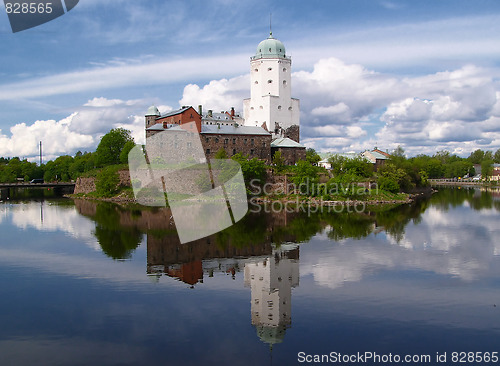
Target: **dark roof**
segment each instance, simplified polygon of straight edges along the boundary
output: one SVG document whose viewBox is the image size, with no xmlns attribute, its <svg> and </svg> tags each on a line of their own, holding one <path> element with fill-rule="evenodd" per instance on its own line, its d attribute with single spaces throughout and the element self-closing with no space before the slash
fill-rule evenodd
<svg viewBox="0 0 500 366">
<path fill-rule="evenodd" d="M 171 111 L 165 114 L 161 114 L 157 119 L 159 119 L 176 115 L 181 114 L 191 108 L 193 107 L 189 106 L 177 110 Z"/>
<path fill-rule="evenodd" d="M 243 126 L 221 125 L 202 125 L 201 134 L 217 134 L 240 135 L 271 135 L 270 133 L 261 127 L 251 126 Z"/>
</svg>

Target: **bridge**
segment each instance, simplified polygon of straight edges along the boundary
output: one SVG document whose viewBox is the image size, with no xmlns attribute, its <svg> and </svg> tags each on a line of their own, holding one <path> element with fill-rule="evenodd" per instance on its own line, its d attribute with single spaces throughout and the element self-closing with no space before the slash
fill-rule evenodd
<svg viewBox="0 0 500 366">
<path fill-rule="evenodd" d="M 0 183 L 0 189 L 21 188 L 73 188 L 75 187 L 75 183 L 67 182 L 61 182 L 41 183 L 19 182 L 17 183 Z"/>
</svg>

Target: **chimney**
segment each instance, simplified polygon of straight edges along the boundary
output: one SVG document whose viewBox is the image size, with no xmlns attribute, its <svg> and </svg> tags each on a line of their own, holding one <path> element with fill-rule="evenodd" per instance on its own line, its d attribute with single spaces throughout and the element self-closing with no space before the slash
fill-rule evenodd
<svg viewBox="0 0 500 366">
<path fill-rule="evenodd" d="M 208 116 L 211 117 L 213 116 L 213 111 L 212 110 L 208 110 Z"/>
<path fill-rule="evenodd" d="M 198 105 L 198 112 L 201 117 L 202 115 L 202 105 Z"/>
<path fill-rule="evenodd" d="M 231 117 L 234 118 L 235 116 L 235 108 L 233 107 L 231 107 Z"/>
</svg>

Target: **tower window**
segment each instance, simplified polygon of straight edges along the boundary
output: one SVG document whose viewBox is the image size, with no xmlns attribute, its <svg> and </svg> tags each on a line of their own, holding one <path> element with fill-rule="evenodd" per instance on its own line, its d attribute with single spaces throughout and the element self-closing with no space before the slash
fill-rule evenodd
<svg viewBox="0 0 500 366">
<path fill-rule="evenodd" d="M 284 87 L 285 86 L 287 85 L 287 81 L 285 79 L 283 82 Z"/>
<path fill-rule="evenodd" d="M 233 153 L 231 154 L 236 155 L 236 149 L 233 149 Z"/>
<path fill-rule="evenodd" d="M 288 70 L 285 68 L 283 68 L 283 72 L 286 72 Z"/>
<path fill-rule="evenodd" d="M 282 106 L 278 106 L 278 110 L 281 110 L 282 108 Z"/>
<path fill-rule="evenodd" d="M 251 107 L 250 110 L 254 110 L 254 107 Z"/>
<path fill-rule="evenodd" d="M 292 110 L 292 107 L 289 107 L 288 110 Z"/>
<path fill-rule="evenodd" d="M 272 71 L 272 67 L 270 67 L 269 66 L 268 71 Z"/>
<path fill-rule="evenodd" d="M 269 48 L 269 52 L 272 52 L 272 48 Z"/>
<path fill-rule="evenodd" d="M 258 84 L 258 81 L 255 81 L 255 84 Z"/>
<path fill-rule="evenodd" d="M 257 67 L 256 69 L 253 70 L 256 72 L 258 72 L 259 71 Z"/>
<path fill-rule="evenodd" d="M 269 78 L 268 83 L 271 84 L 272 82 L 271 78 L 270 80 Z"/>
<path fill-rule="evenodd" d="M 210 153 L 210 149 L 206 149 L 206 155 L 209 155 Z"/>
<path fill-rule="evenodd" d="M 263 108 L 263 106 L 258 107 L 262 110 Z"/>
</svg>

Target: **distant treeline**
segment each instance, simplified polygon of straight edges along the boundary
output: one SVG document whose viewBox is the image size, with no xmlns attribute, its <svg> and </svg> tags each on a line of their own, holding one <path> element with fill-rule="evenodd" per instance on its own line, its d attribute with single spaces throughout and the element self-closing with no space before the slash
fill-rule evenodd
<svg viewBox="0 0 500 366">
<path fill-rule="evenodd" d="M 90 171 L 107 166 L 123 163 L 127 163 L 128 153 L 134 145 L 134 141 L 131 136 L 131 132 L 122 128 L 113 129 L 101 138 L 101 140 L 95 152 L 83 152 L 79 151 L 73 156 L 65 155 L 59 157 L 40 166 L 33 162 L 22 160 L 17 157 L 11 158 L 0 158 L 0 182 L 5 183 L 20 181 L 29 181 L 33 179 L 43 179 L 47 182 L 58 181 L 69 181 L 77 178 L 83 174 Z"/>
</svg>

